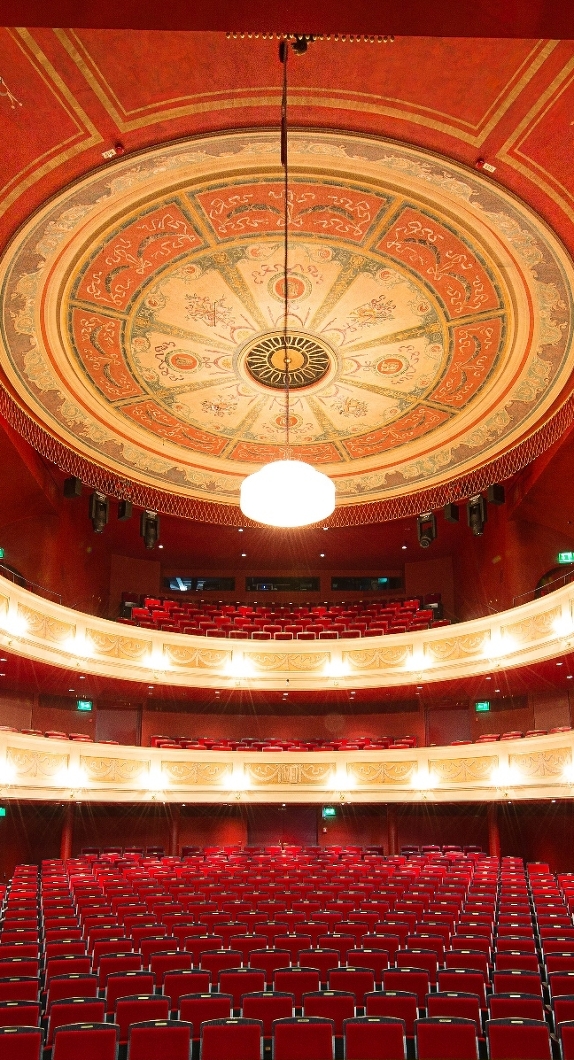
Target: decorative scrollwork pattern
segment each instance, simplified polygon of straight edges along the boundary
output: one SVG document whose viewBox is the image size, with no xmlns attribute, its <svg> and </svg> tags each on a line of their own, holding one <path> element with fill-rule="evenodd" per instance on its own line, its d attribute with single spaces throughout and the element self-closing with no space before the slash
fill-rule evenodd
<svg viewBox="0 0 574 1060">
<path fill-rule="evenodd" d="M 372 671 L 390 667 L 403 665 L 410 654 L 410 645 L 392 646 L 373 649 L 367 649 L 348 651 L 343 651 L 343 660 L 349 664 L 353 669 Z"/>
<path fill-rule="evenodd" d="M 207 763 L 171 761 L 162 761 L 162 769 L 172 783 L 189 786 L 212 786 L 220 783 L 229 770 L 229 766 L 225 763 Z"/>
<path fill-rule="evenodd" d="M 521 775 L 530 778 L 549 776 L 560 776 L 563 772 L 565 767 L 571 763 L 571 753 L 569 748 L 564 747 L 546 751 L 536 752 L 529 754 L 516 754 L 508 756 L 510 765 L 518 769 Z"/>
<path fill-rule="evenodd" d="M 382 784 L 404 784 L 408 783 L 416 768 L 416 761 L 392 761 L 390 762 L 354 762 L 349 764 L 348 772 L 357 784 L 378 786 Z"/>
<path fill-rule="evenodd" d="M 19 604 L 18 612 L 25 620 L 27 624 L 27 630 L 35 637 L 53 642 L 61 642 L 73 636 L 76 627 L 72 624 L 59 621 L 32 608 Z"/>
<path fill-rule="evenodd" d="M 196 648 L 171 644 L 164 644 L 164 651 L 168 660 L 178 666 L 204 670 L 219 668 L 230 662 L 232 655 L 231 650 L 218 650 L 203 648 Z"/>
<path fill-rule="evenodd" d="M 14 768 L 18 776 L 52 778 L 68 766 L 68 754 L 53 754 L 45 752 L 22 750 L 8 747 L 7 752 L 7 760 Z"/>
<path fill-rule="evenodd" d="M 327 782 L 333 770 L 333 764 L 310 764 L 302 763 L 272 764 L 250 764 L 245 765 L 245 770 L 250 780 L 257 785 L 315 785 Z"/>
<path fill-rule="evenodd" d="M 560 618 L 561 612 L 560 608 L 556 607 L 538 614 L 528 619 L 502 627 L 502 632 L 521 642 L 532 642 L 546 637 L 554 631 L 554 623 Z"/>
<path fill-rule="evenodd" d="M 457 783 L 484 781 L 490 779 L 492 772 L 499 764 L 498 756 L 481 756 L 456 759 L 434 759 L 429 761 L 429 768 L 442 782 Z"/>
<path fill-rule="evenodd" d="M 139 760 L 101 757 L 81 756 L 80 762 L 89 780 L 106 783 L 128 783 L 139 779 L 148 768 L 148 762 Z"/>
</svg>

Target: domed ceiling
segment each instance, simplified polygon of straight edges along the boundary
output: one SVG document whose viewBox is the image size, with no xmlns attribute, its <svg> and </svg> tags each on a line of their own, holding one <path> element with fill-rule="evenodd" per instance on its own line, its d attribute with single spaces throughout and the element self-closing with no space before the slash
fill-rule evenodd
<svg viewBox="0 0 574 1060">
<path fill-rule="evenodd" d="M 500 477 L 501 461 L 512 451 L 519 467 L 520 451 L 567 397 L 574 275 L 570 259 L 554 235 L 524 204 L 480 175 L 425 151 L 360 135 L 308 131 L 290 134 L 288 317 L 291 398 L 289 428 L 293 456 L 318 466 L 335 480 L 339 510 L 376 501 L 379 513 L 396 514 L 398 503 L 420 510 Z M 153 149 L 84 178 L 47 203 L 18 234 L 2 263 L 2 363 L 16 399 L 36 425 L 77 457 L 78 474 L 86 464 L 109 476 L 108 488 L 128 494 L 130 482 L 145 491 L 144 500 L 161 508 L 162 494 L 236 507 L 242 477 L 285 454 L 285 382 L 282 337 L 284 299 L 283 244 L 284 191 L 277 132 L 240 132 L 214 135 Z"/>
</svg>

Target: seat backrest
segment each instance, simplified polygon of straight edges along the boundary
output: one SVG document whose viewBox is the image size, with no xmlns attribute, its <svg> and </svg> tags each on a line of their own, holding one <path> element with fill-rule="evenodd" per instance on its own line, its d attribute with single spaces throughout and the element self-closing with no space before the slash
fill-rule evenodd
<svg viewBox="0 0 574 1060">
<path fill-rule="evenodd" d="M 405 1026 L 405 1033 L 408 1038 L 414 1038 L 415 1021 L 418 1017 L 418 998 L 414 992 L 385 990 L 384 992 L 374 992 L 365 996 L 365 1007 L 367 1016 L 381 1016 L 398 1018 L 402 1020 Z"/>
<path fill-rule="evenodd" d="M 168 1020 L 171 1008 L 171 999 L 165 996 L 151 995 L 130 995 L 118 998 L 115 1009 L 115 1020 L 120 1030 L 120 1045 L 127 1044 L 130 1024 L 147 1020 Z"/>
<path fill-rule="evenodd" d="M 105 1000 L 98 998 L 86 998 L 78 997 L 76 998 L 62 999 L 55 1002 L 51 1006 L 48 1024 L 48 1032 L 46 1044 L 47 1048 L 51 1048 L 57 1027 L 83 1022 L 105 1023 Z"/>
<path fill-rule="evenodd" d="M 191 1023 L 177 1020 L 153 1020 L 133 1023 L 129 1029 L 127 1060 L 156 1060 L 160 1056 L 166 1060 L 190 1060 L 191 1048 L 193 1037 L 193 1027 Z"/>
<path fill-rule="evenodd" d="M 406 1044 L 405 1025 L 403 1020 L 394 1017 L 372 1016 L 350 1018 L 344 1021 L 345 1060 L 402 1060 L 406 1060 Z"/>
<path fill-rule="evenodd" d="M 5 1026 L 0 1028 L 0 1054 L 3 1060 L 41 1060 L 44 1040 L 44 1035 L 41 1027 L 21 1026 Z"/>
<path fill-rule="evenodd" d="M 303 997 L 303 1016 L 319 1017 L 332 1020 L 335 1030 L 335 1034 L 340 1037 L 343 1033 L 343 1020 L 355 1016 L 355 998 L 353 994 L 347 991 L 337 990 L 326 990 L 307 993 Z"/>
<path fill-rule="evenodd" d="M 52 1004 L 59 999 L 76 996 L 87 997 L 98 997 L 98 977 L 94 974 L 74 974 L 68 975 L 62 975 L 52 978 L 48 986 L 46 1001 L 46 1011 L 49 1013 Z"/>
<path fill-rule="evenodd" d="M 95 1023 L 82 1023 L 58 1027 L 55 1033 L 52 1060 L 78 1060 L 78 1056 L 85 1060 L 116 1060 L 119 1036 L 119 1029 L 115 1024 Z"/>
<path fill-rule="evenodd" d="M 234 1009 L 239 1009 L 241 1004 L 241 998 L 243 994 L 256 991 L 264 991 L 266 983 L 266 974 L 264 970 L 253 968 L 236 968 L 223 970 L 219 976 L 219 988 L 223 993 L 232 994 Z"/>
<path fill-rule="evenodd" d="M 34 1026 L 39 1025 L 40 1017 L 40 1003 L 36 1000 L 5 1000 L 0 1002 L 0 1027 L 13 1026 Z"/>
<path fill-rule="evenodd" d="M 227 1018 L 211 1020 L 202 1024 L 201 1031 L 201 1060 L 236 1060 L 261 1060 L 263 1041 L 263 1028 L 261 1022 L 257 1020 L 244 1018 Z"/>
<path fill-rule="evenodd" d="M 527 1018 L 539 1020 L 545 1020 L 545 1014 L 542 996 L 535 994 L 501 993 L 494 993 L 487 998 L 490 1019 L 517 1018 Z"/>
<path fill-rule="evenodd" d="M 202 993 L 192 993 L 181 996 L 179 1003 L 179 1019 L 192 1023 L 194 1030 L 194 1040 L 199 1040 L 201 1033 L 201 1027 L 203 1023 L 212 1020 L 231 1018 L 233 1014 L 233 999 L 231 995 L 220 993 L 212 994 L 208 992 Z"/>
<path fill-rule="evenodd" d="M 139 971 L 118 972 L 112 973 L 108 976 L 106 992 L 106 1013 L 113 1013 L 118 998 L 138 994 L 153 995 L 156 987 L 156 976 L 150 971 L 137 970 Z"/>
<path fill-rule="evenodd" d="M 516 1018 L 488 1019 L 486 1026 L 489 1056 L 490 1060 L 506 1060 L 511 1057 L 515 1060 L 551 1060 L 551 1046 L 549 1029 L 546 1023 L 538 1020 Z"/>
<path fill-rule="evenodd" d="M 241 1002 L 241 1012 L 243 1017 L 260 1020 L 263 1025 L 263 1033 L 265 1038 L 271 1038 L 273 1030 L 273 1023 L 276 1019 L 293 1017 L 296 1000 L 293 993 L 279 991 L 274 988 L 272 992 L 254 992 L 243 995 Z"/>
<path fill-rule="evenodd" d="M 342 966 L 329 972 L 328 984 L 330 989 L 346 991 L 353 993 L 355 997 L 355 1004 L 360 1007 L 364 1007 L 364 998 L 366 993 L 374 991 L 375 987 L 375 974 L 371 969 L 358 967 Z"/>
<path fill-rule="evenodd" d="M 447 1017 L 441 1016 L 418 1019 L 415 1024 L 417 1060 L 478 1060 L 478 1040 L 475 1020 L 458 1017 Z"/>
<path fill-rule="evenodd" d="M 482 1034 L 481 1013 L 478 995 L 469 993 L 441 992 L 427 994 L 427 1013 L 429 1017 L 460 1017 L 473 1020 L 478 1031 Z"/>
<path fill-rule="evenodd" d="M 12 1001 L 17 1000 L 38 1001 L 39 995 L 39 982 L 37 977 L 23 977 L 16 976 L 10 977 L 0 978 L 0 1001 Z"/>
<path fill-rule="evenodd" d="M 290 1017 L 276 1020 L 273 1027 L 273 1054 L 274 1060 L 334 1060 L 334 1022 L 325 1018 L 297 1017 Z"/>
<path fill-rule="evenodd" d="M 574 1021 L 564 1021 L 557 1025 L 557 1031 L 560 1043 L 562 1060 L 574 1060 Z"/>
</svg>

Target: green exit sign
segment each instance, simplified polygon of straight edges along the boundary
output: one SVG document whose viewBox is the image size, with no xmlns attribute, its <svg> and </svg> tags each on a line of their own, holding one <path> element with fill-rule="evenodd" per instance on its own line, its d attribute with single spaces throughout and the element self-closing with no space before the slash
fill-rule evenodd
<svg viewBox="0 0 574 1060">
<path fill-rule="evenodd" d="M 89 700 L 77 699 L 77 710 L 81 712 L 91 712 L 93 708 L 93 701 Z"/>
<path fill-rule="evenodd" d="M 490 701 L 476 701 L 475 704 L 475 713 L 483 713 L 490 712 Z"/>
<path fill-rule="evenodd" d="M 324 806 L 322 809 L 322 819 L 331 819 L 336 817 L 336 811 L 335 807 L 329 806 Z"/>
<path fill-rule="evenodd" d="M 558 564 L 569 564 L 574 563 L 574 551 L 566 551 L 558 553 Z"/>
<path fill-rule="evenodd" d="M 0 559 L 3 559 L 5 555 L 5 551 L 3 547 L 0 547 Z"/>
<path fill-rule="evenodd" d="M 6 808 L 4 807 L 0 807 L 0 817 L 6 817 Z"/>
</svg>

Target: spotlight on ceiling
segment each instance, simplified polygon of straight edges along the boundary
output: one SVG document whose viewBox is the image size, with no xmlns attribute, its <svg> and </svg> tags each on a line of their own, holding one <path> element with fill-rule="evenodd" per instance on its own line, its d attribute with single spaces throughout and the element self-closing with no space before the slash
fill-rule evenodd
<svg viewBox="0 0 574 1060">
<path fill-rule="evenodd" d="M 482 495 L 478 494 L 470 498 L 467 503 L 467 516 L 468 524 L 474 536 L 482 536 L 484 531 L 484 526 L 487 520 L 487 508 L 485 500 Z"/>
<path fill-rule="evenodd" d="M 153 549 L 158 542 L 160 531 L 160 522 L 158 514 L 154 511 L 150 510 L 144 510 L 141 515 L 140 526 L 140 534 L 144 541 L 146 549 Z"/>
<path fill-rule="evenodd" d="M 487 488 L 487 500 L 489 504 L 500 505 L 505 504 L 505 491 L 503 486 L 499 484 L 493 484 Z"/>
<path fill-rule="evenodd" d="M 434 512 L 428 512 L 417 516 L 417 535 L 419 543 L 422 548 L 428 548 L 436 538 L 437 534 L 436 519 Z"/>
<path fill-rule="evenodd" d="M 453 503 L 449 503 L 444 506 L 443 511 L 444 518 L 446 522 L 455 523 L 459 522 L 459 506 Z"/>
<path fill-rule="evenodd" d="M 96 491 L 91 494 L 89 504 L 89 515 L 92 522 L 93 529 L 95 533 L 102 533 L 109 519 L 109 500 L 103 493 Z"/>
<path fill-rule="evenodd" d="M 131 501 L 127 500 L 121 500 L 118 505 L 118 521 L 125 521 L 129 520 L 132 516 L 133 507 Z"/>
</svg>

